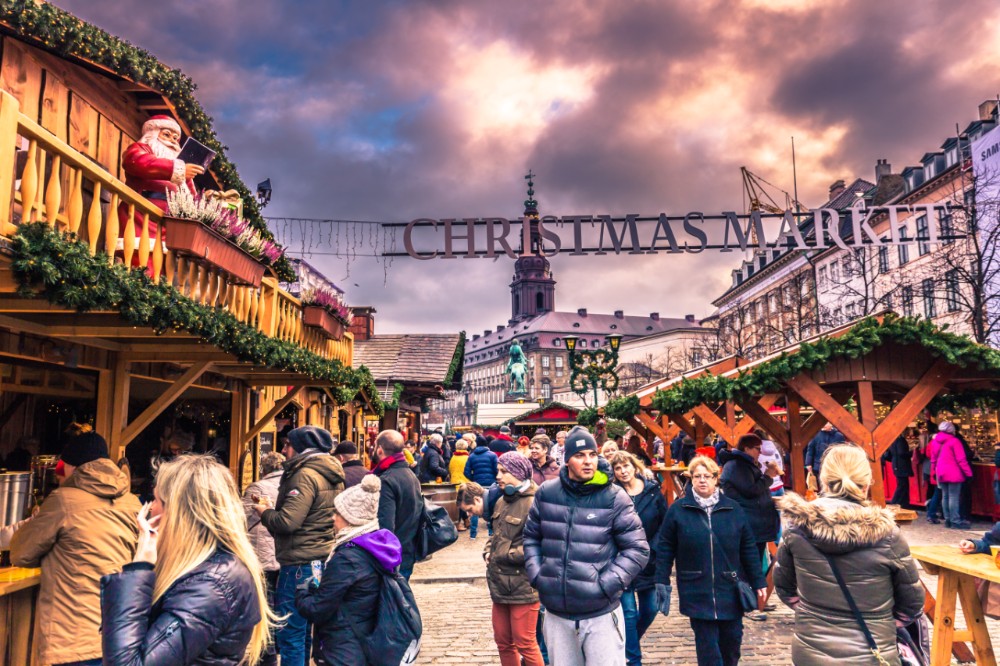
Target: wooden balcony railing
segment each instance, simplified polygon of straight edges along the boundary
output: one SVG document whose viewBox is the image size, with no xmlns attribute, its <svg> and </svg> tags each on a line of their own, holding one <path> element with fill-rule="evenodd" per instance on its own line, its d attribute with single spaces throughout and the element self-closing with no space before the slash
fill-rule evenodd
<svg viewBox="0 0 1000 666">
<path fill-rule="evenodd" d="M 203 304 L 230 312 L 239 320 L 271 336 L 300 345 L 328 359 L 336 359 L 350 366 L 353 350 L 353 338 L 349 333 L 340 341 L 328 340 L 302 324 L 301 302 L 281 289 L 274 278 L 265 278 L 259 288 L 230 284 L 223 274 L 174 254 L 162 241 L 162 213 L 160 209 L 84 155 L 20 112 L 17 100 L 7 92 L 0 90 L 0 235 L 11 237 L 21 223 L 40 222 L 75 233 L 88 245 L 92 254 L 128 266 L 145 267 L 154 279 L 164 278 L 183 294 Z M 129 221 L 142 217 L 141 231 L 137 236 L 135 223 L 119 224 L 119 206 L 127 208 Z"/>
</svg>

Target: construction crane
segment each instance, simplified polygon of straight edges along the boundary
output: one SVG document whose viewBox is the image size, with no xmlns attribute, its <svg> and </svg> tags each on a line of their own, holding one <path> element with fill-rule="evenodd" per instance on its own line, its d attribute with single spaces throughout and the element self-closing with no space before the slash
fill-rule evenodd
<svg viewBox="0 0 1000 666">
<path fill-rule="evenodd" d="M 796 200 L 787 192 L 748 170 L 744 165 L 740 167 L 742 177 L 744 192 L 748 204 L 747 213 L 758 212 L 767 212 L 777 214 L 782 214 L 794 207 L 796 212 L 808 209 Z M 785 205 L 782 209 L 764 187 L 764 184 L 783 194 L 785 198 Z M 751 233 L 750 244 L 756 246 L 758 241 L 756 234 L 756 228 L 751 225 Z"/>
</svg>

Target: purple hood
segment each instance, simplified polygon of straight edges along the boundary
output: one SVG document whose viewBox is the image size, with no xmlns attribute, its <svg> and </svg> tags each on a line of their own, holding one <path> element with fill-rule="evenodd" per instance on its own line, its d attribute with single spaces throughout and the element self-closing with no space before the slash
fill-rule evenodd
<svg viewBox="0 0 1000 666">
<path fill-rule="evenodd" d="M 380 529 L 376 531 L 361 535 L 351 540 L 350 543 L 367 551 L 377 560 L 386 571 L 394 571 L 402 562 L 402 551 L 400 541 L 390 530 Z"/>
</svg>

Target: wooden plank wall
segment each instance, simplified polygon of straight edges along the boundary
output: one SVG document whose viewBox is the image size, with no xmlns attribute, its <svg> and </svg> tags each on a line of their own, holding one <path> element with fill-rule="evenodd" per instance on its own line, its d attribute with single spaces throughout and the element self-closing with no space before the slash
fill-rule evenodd
<svg viewBox="0 0 1000 666">
<path fill-rule="evenodd" d="M 18 99 L 22 113 L 30 117 L 78 150 L 93 158 L 112 174 L 124 180 L 120 165 L 121 152 L 139 137 L 142 123 L 148 115 L 139 110 L 134 99 L 120 89 L 114 81 L 5 35 L 2 39 L 2 61 L 0 65 L 0 87 Z"/>
</svg>

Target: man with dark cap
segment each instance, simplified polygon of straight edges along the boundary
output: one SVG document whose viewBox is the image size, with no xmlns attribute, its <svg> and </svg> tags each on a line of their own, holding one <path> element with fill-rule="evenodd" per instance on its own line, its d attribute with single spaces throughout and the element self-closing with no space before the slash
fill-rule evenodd
<svg viewBox="0 0 1000 666">
<path fill-rule="evenodd" d="M 102 659 L 100 576 L 119 571 L 124 564 L 131 562 L 138 540 L 137 514 L 142 506 L 131 492 L 129 477 L 111 460 L 105 440 L 87 425 L 73 424 L 68 432 L 59 467 L 60 487 L 50 494 L 35 517 L 24 522 L 12 538 L 10 548 L 12 564 L 22 567 L 41 567 L 42 571 L 34 631 L 38 662 L 44 665 L 77 663 L 100 664 Z"/>
<path fill-rule="evenodd" d="M 625 665 L 624 617 L 620 601 L 623 592 L 647 564 L 650 552 L 642 524 L 627 493 L 614 483 L 610 465 L 598 455 L 596 439 L 584 428 L 577 425 L 567 434 L 564 446 L 564 465 L 560 471 L 559 480 L 546 483 L 537 490 L 524 527 L 524 555 L 526 572 L 546 611 L 543 633 L 551 663 L 569 666 L 588 664 Z"/>
<path fill-rule="evenodd" d="M 511 431 L 509 427 L 505 425 L 500 428 L 499 433 L 495 439 L 490 443 L 489 448 L 498 456 L 504 453 L 517 450 L 511 436 Z"/>
<path fill-rule="evenodd" d="M 359 458 L 357 445 L 350 441 L 342 441 L 335 448 L 332 455 L 341 462 L 344 474 L 344 489 L 360 484 L 362 479 L 368 472 Z"/>
<path fill-rule="evenodd" d="M 254 507 L 263 525 L 275 538 L 275 557 L 280 565 L 276 596 L 276 612 L 287 617 L 283 625 L 276 633 L 276 641 L 283 666 L 305 666 L 309 664 L 311 629 L 307 620 L 298 613 L 295 603 L 296 586 L 312 577 L 312 562 L 325 563 L 332 549 L 334 541 L 333 518 L 335 497 L 344 489 L 344 471 L 339 460 L 330 455 L 334 442 L 329 432 L 316 426 L 304 426 L 287 432 L 287 443 L 281 452 L 287 457 L 279 487 L 278 499 L 273 508 L 260 505 Z"/>
</svg>

